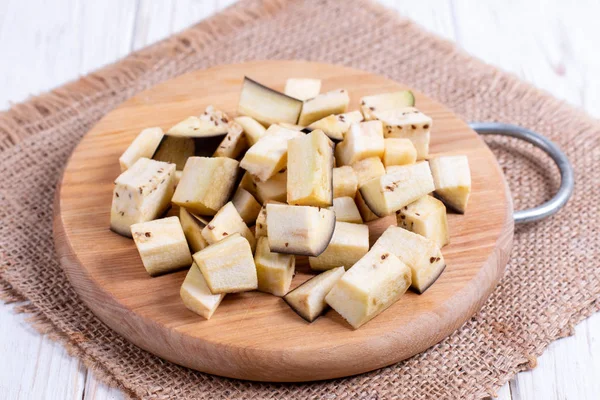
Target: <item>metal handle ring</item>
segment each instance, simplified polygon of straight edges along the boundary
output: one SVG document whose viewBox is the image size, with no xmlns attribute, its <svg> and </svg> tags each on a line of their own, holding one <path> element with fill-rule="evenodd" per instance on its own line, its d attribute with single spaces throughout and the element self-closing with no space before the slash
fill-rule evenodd
<svg viewBox="0 0 600 400">
<path fill-rule="evenodd" d="M 496 135 L 507 136 L 523 140 L 530 143 L 536 147 L 541 149 L 553 159 L 560 171 L 561 179 L 561 183 L 559 189 L 552 199 L 540 205 L 533 208 L 518 211 L 514 213 L 514 220 L 516 224 L 525 223 L 536 221 L 546 218 L 558 212 L 567 202 L 573 193 L 574 187 L 574 175 L 572 167 L 566 155 L 553 142 L 541 135 L 532 131 L 515 125 L 492 122 L 472 122 L 468 125 L 480 135 Z"/>
</svg>

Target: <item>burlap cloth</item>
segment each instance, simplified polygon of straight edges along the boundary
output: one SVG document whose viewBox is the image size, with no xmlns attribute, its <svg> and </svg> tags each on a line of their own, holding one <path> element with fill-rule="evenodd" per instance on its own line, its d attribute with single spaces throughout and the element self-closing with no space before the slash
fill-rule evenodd
<svg viewBox="0 0 600 400">
<path fill-rule="evenodd" d="M 0 114 L 0 197 L 0 232 L 1 290 L 5 302 L 21 302 L 17 311 L 29 313 L 34 327 L 58 340 L 106 383 L 118 386 L 133 398 L 157 399 L 172 398 L 246 398 L 250 399 L 315 398 L 346 399 L 473 399 L 491 395 L 516 373 L 536 366 L 536 358 L 552 340 L 571 334 L 573 325 L 599 309 L 600 287 L 600 209 L 600 123 L 510 75 L 474 59 L 390 11 L 364 1 L 255 1 L 244 2 L 178 35 L 136 53 L 119 62 L 47 94 L 14 106 L 10 111 Z M 342 64 L 381 74 L 409 85 L 448 105 L 467 120 L 512 122 L 536 130 L 559 144 L 574 164 L 577 187 L 568 206 L 555 217 L 539 223 L 517 227 L 512 258 L 502 282 L 481 311 L 453 335 L 427 351 L 397 365 L 355 377 L 308 384 L 264 384 L 226 379 L 199 373 L 165 362 L 125 341 L 103 324 L 80 302 L 57 262 L 52 241 L 52 206 L 55 189 L 68 156 L 81 137 L 102 116 L 130 96 L 157 83 L 194 69 L 254 59 L 306 59 Z M 525 144 L 496 139 L 488 141 L 503 167 L 512 190 L 516 210 L 548 199 L 557 188 L 559 178 L 549 159 Z"/>
</svg>

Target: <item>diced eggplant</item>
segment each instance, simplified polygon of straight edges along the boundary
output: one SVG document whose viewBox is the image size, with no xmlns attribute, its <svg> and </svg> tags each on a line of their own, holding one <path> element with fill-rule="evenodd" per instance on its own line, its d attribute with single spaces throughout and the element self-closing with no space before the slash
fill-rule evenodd
<svg viewBox="0 0 600 400">
<path fill-rule="evenodd" d="M 224 112 L 217 110 L 212 106 L 208 106 L 202 114 L 198 117 L 194 116 L 189 117 L 170 128 L 166 133 L 170 136 L 185 137 L 204 138 L 218 136 L 222 136 L 226 134 L 228 130 L 228 123 L 230 122 L 230 118 Z"/>
<path fill-rule="evenodd" d="M 256 241 L 254 236 L 236 209 L 232 202 L 227 202 L 216 214 L 210 222 L 206 225 L 202 231 L 202 235 L 209 244 L 215 243 L 233 234 L 238 233 L 243 236 L 247 240 L 251 247 L 252 251 L 254 251 L 256 245 Z"/>
<path fill-rule="evenodd" d="M 276 204 L 284 204 L 286 203 L 270 200 L 263 205 L 256 220 L 255 232 L 255 236 L 258 240 L 259 237 L 267 237 L 268 233 L 267 222 L 267 204 L 271 203 Z"/>
<path fill-rule="evenodd" d="M 385 144 L 385 149 L 383 158 L 383 162 L 386 167 L 396 165 L 405 165 L 414 164 L 417 159 L 417 151 L 410 139 L 402 138 L 387 138 L 384 140 Z"/>
<path fill-rule="evenodd" d="M 206 319 L 210 319 L 221 302 L 225 295 L 226 294 L 212 294 L 199 268 L 196 263 L 193 263 L 185 278 L 180 290 L 180 295 L 185 306 L 190 310 Z"/>
<path fill-rule="evenodd" d="M 349 269 L 369 251 L 369 229 L 367 225 L 358 224 L 336 221 L 334 233 L 328 246 L 324 252 L 317 257 L 309 257 L 309 262 L 311 269 L 319 271 L 327 270 L 342 266 L 347 270 Z"/>
<path fill-rule="evenodd" d="M 441 248 L 449 243 L 449 235 L 446 208 L 441 201 L 431 196 L 427 195 L 404 207 L 396 212 L 398 226 L 423 236 L 433 241 Z"/>
<path fill-rule="evenodd" d="M 170 217 L 146 222 L 137 223 L 131 226 L 131 233 L 145 269 L 152 276 L 174 271 L 183 268 L 189 267 L 192 263 L 191 254 L 181 225 L 177 217 Z"/>
<path fill-rule="evenodd" d="M 241 155 L 247 150 L 249 146 L 241 126 L 235 122 L 231 122 L 228 127 L 228 132 L 219 145 L 213 154 L 213 157 L 228 157 L 233 159 L 237 159 Z"/>
<path fill-rule="evenodd" d="M 295 205 L 307 205 L 323 207 L 328 207 L 332 205 L 333 197 L 333 185 L 332 181 L 333 171 L 333 142 L 320 130 L 316 130 L 308 134 L 288 141 L 287 184 L 287 203 Z"/>
<path fill-rule="evenodd" d="M 321 80 L 317 79 L 301 78 L 291 78 L 287 79 L 284 91 L 286 95 L 303 101 L 316 97 L 319 93 L 321 88 Z"/>
<path fill-rule="evenodd" d="M 381 217 L 391 214 L 403 207 L 430 193 L 435 189 L 433 180 L 428 162 L 420 162 L 416 164 L 394 167 L 393 172 L 387 173 L 379 178 L 369 181 L 361 186 L 359 190 L 365 202 L 370 210 L 377 215 Z"/>
<path fill-rule="evenodd" d="M 254 224 L 261 208 L 261 204 L 255 199 L 253 195 L 244 189 L 239 186 L 233 197 L 232 202 L 235 207 L 246 224 L 250 226 Z"/>
<path fill-rule="evenodd" d="M 180 206 L 179 211 L 179 219 L 187 241 L 192 253 L 198 252 L 208 246 L 208 243 L 202 235 L 202 230 L 207 225 L 203 223 L 184 208 Z"/>
<path fill-rule="evenodd" d="M 342 276 L 327 295 L 325 301 L 337 312 L 355 329 L 363 325 L 378 315 L 394 303 L 404 294 L 411 284 L 411 269 L 389 250 L 373 248 Z"/>
<path fill-rule="evenodd" d="M 260 202 L 263 203 L 270 201 L 282 202 L 286 202 L 287 198 L 287 168 L 284 168 L 268 180 L 263 182 L 259 181 L 255 182 L 257 190 L 257 197 Z"/>
<path fill-rule="evenodd" d="M 341 166 L 333 169 L 333 194 L 334 198 L 343 197 L 353 197 L 356 195 L 358 184 L 357 176 L 354 170 L 351 166 Z"/>
<path fill-rule="evenodd" d="M 462 214 L 466 211 L 467 204 L 471 191 L 471 175 L 467 156 L 441 156 L 433 159 L 429 161 L 434 182 L 436 195 L 449 207 Z"/>
<path fill-rule="evenodd" d="M 239 184 L 239 187 L 247 191 L 255 197 L 256 199 L 260 201 L 259 196 L 258 198 L 257 186 L 249 172 L 245 172 Z"/>
<path fill-rule="evenodd" d="M 435 242 L 424 237 L 399 227 L 390 226 L 386 230 L 374 244 L 371 251 L 377 250 L 382 251 L 388 251 L 396 256 L 410 268 L 412 277 L 411 282 L 411 286 L 419 293 L 425 292 L 438 278 L 442 273 L 446 266 L 445 261 L 440 249 Z"/>
<path fill-rule="evenodd" d="M 351 124 L 350 129 L 346 134 L 343 141 L 337 145 L 335 153 L 338 163 L 342 165 L 350 165 L 360 160 L 371 157 L 382 157 L 384 152 L 384 141 L 381 121 L 366 121 L 368 122 L 356 123 Z"/>
<path fill-rule="evenodd" d="M 111 230 L 123 236 L 132 237 L 130 228 L 132 224 L 150 221 L 160 216 L 169 208 L 175 187 L 175 165 L 144 158 L 141 158 L 115 180 L 112 201 L 110 223 Z"/>
<path fill-rule="evenodd" d="M 336 221 L 341 222 L 346 222 L 358 224 L 362 224 L 363 222 L 361 215 L 357 206 L 353 198 L 351 197 L 339 197 L 333 199 L 333 206 L 332 208 L 335 213 L 336 217 Z"/>
<path fill-rule="evenodd" d="M 280 253 L 313 256 L 319 256 L 327 247 L 333 234 L 335 226 L 335 213 L 328 209 L 309 206 L 294 206 L 271 203 L 267 205 L 267 227 L 270 250 Z"/>
<path fill-rule="evenodd" d="M 254 145 L 264 134 L 266 130 L 264 126 L 254 119 L 250 117 L 246 116 L 235 117 L 234 121 L 241 126 L 245 134 L 249 146 Z"/>
<path fill-rule="evenodd" d="M 348 131 L 352 123 L 362 122 L 364 118 L 360 111 L 354 111 L 336 115 L 330 115 L 314 122 L 307 127 L 312 130 L 321 129 L 330 139 L 337 141 L 343 140 L 344 136 Z"/>
<path fill-rule="evenodd" d="M 263 292 L 270 293 L 276 296 L 284 296 L 289 290 L 295 271 L 295 255 L 275 253 L 270 251 L 267 237 L 259 237 L 254 259 L 258 278 L 258 290 Z"/>
<path fill-rule="evenodd" d="M 355 162 L 351 165 L 356 174 L 359 188 L 364 184 L 373 179 L 383 176 L 386 172 L 384 165 L 379 157 L 370 157 Z"/>
<path fill-rule="evenodd" d="M 245 76 L 238 106 L 238 113 L 253 118 L 265 126 L 282 122 L 297 124 L 303 104 L 302 101 L 286 95 L 259 83 Z"/>
<path fill-rule="evenodd" d="M 374 112 L 379 111 L 393 110 L 395 109 L 414 106 L 415 100 L 413 93 L 409 91 L 400 91 L 394 92 L 362 97 L 360 101 L 362 112 L 366 120 L 377 119 L 373 114 Z"/>
<path fill-rule="evenodd" d="M 186 163 L 183 172 L 181 180 L 172 198 L 172 202 L 194 213 L 202 215 L 214 215 L 229 199 L 234 189 L 238 173 L 238 161 L 224 157 L 211 158 L 199 157 L 190 157 Z"/>
<path fill-rule="evenodd" d="M 287 294 L 284 298 L 286 302 L 294 311 L 308 322 L 312 322 L 322 314 L 328 306 L 324 299 L 331 289 L 345 273 L 344 267 L 339 267 L 324 272 L 313 277 Z"/>
<path fill-rule="evenodd" d="M 195 156 L 196 152 L 196 142 L 195 138 L 170 136 L 166 135 L 162 139 L 152 157 L 155 160 L 175 164 L 177 170 L 183 170 L 183 169 L 188 158 Z"/>
<path fill-rule="evenodd" d="M 373 213 L 364 200 L 360 192 L 361 191 L 357 191 L 354 199 L 362 218 L 365 223 L 379 219 L 379 216 Z"/>
<path fill-rule="evenodd" d="M 321 94 L 311 99 L 306 100 L 303 105 L 297 124 L 304 126 L 307 126 L 329 115 L 345 113 L 348 107 L 350 99 L 347 91 L 343 89 L 340 89 Z"/>
<path fill-rule="evenodd" d="M 430 132 L 432 124 L 432 119 L 415 108 L 405 108 L 383 111 L 374 112 L 373 115 L 383 123 L 384 138 L 407 138 L 412 142 L 417 152 L 417 159 L 424 159 L 429 155 Z"/>
<path fill-rule="evenodd" d="M 131 143 L 119 159 L 121 170 L 123 172 L 132 166 L 139 158 L 152 158 L 164 135 L 163 130 L 159 127 L 143 129 Z"/>
<path fill-rule="evenodd" d="M 228 236 L 224 239 L 217 242 L 194 254 L 193 258 L 203 275 L 212 294 L 243 292 L 258 289 L 257 275 L 252 252 L 250 245 L 247 239 L 237 233 Z"/>
</svg>

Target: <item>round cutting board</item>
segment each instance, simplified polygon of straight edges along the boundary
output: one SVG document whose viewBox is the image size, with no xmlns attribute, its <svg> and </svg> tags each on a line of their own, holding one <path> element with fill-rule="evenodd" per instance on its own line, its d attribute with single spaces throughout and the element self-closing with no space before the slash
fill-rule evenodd
<svg viewBox="0 0 600 400">
<path fill-rule="evenodd" d="M 491 152 L 475 132 L 443 105 L 416 92 L 416 107 L 433 118 L 431 154 L 468 154 L 472 175 L 472 195 L 465 215 L 448 214 L 451 243 L 442 250 L 448 265 L 438 281 L 421 296 L 409 291 L 387 310 L 358 330 L 353 330 L 333 309 L 312 323 L 305 322 L 280 298 L 257 291 L 227 295 L 211 319 L 207 321 L 185 308 L 178 293 L 187 271 L 152 278 L 146 273 L 132 240 L 109 231 L 113 182 L 120 172 L 118 158 L 135 136 L 145 127 L 158 126 L 166 129 L 188 116 L 200 114 L 209 103 L 235 116 L 242 80 L 245 75 L 281 91 L 288 77 L 308 77 L 322 79 L 322 92 L 342 88 L 348 89 L 351 99 L 350 110 L 358 109 L 359 97 L 408 88 L 387 78 L 340 66 L 296 61 L 257 61 L 196 71 L 158 85 L 130 99 L 108 114 L 84 137 L 71 156 L 56 198 L 55 215 L 55 242 L 61 262 L 73 286 L 81 298 L 104 323 L 138 346 L 164 359 L 201 371 L 228 377 L 262 381 L 308 381 L 348 376 L 389 365 L 423 351 L 451 334 L 480 308 L 501 277 L 511 249 L 513 229 L 511 200 L 502 172 Z M 311 276 L 306 258 L 298 257 L 297 272 L 291 287 L 297 286 Z M 370 223 L 373 240 L 395 219 L 390 217 Z"/>
</svg>

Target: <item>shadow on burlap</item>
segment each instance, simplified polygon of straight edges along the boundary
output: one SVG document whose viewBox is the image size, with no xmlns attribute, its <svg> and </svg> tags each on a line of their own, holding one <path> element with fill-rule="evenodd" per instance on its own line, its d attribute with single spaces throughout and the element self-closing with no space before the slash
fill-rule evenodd
<svg viewBox="0 0 600 400">
<path fill-rule="evenodd" d="M 537 357 L 551 341 L 570 334 L 574 324 L 598 310 L 600 294 L 599 234 L 600 216 L 600 123 L 546 94 L 457 50 L 453 45 L 427 33 L 389 11 L 361 0 L 337 1 L 250 0 L 236 6 L 176 36 L 134 54 L 117 63 L 47 94 L 17 105 L 0 116 L 0 147 L 3 178 L 0 182 L 0 289 L 5 302 L 22 302 L 16 310 L 30 314 L 33 326 L 64 344 L 105 382 L 119 387 L 132 397 L 149 399 L 190 398 L 304 399 L 309 398 L 354 399 L 396 398 L 413 399 L 474 399 L 491 395 L 516 373 L 535 366 Z M 574 165 L 577 185 L 571 202 L 556 218 L 517 228 L 512 257 L 503 280 L 481 311 L 458 331 L 428 351 L 396 365 L 351 378 L 306 384 L 250 383 L 201 374 L 161 360 L 128 343 L 104 325 L 77 298 L 55 258 L 52 236 L 52 204 L 55 189 L 68 156 L 80 138 L 103 115 L 136 92 L 190 70 L 255 59 L 304 59 L 341 64 L 388 76 L 443 102 L 467 120 L 511 122 L 547 135 L 566 151 Z M 499 138 L 487 140 L 503 167 L 514 196 L 515 210 L 547 200 L 558 187 L 559 175 L 549 160 L 526 144 Z"/>
</svg>

